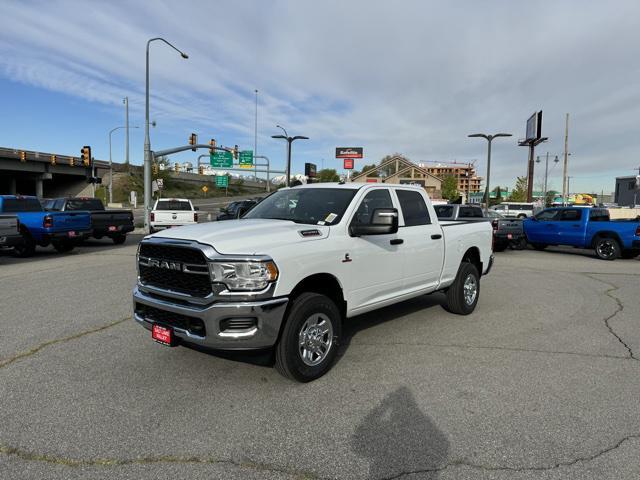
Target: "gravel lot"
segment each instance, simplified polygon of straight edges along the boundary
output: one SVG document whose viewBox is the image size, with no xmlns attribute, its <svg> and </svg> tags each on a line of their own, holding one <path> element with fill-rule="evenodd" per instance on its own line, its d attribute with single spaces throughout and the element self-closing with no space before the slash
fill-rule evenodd
<svg viewBox="0 0 640 480">
<path fill-rule="evenodd" d="M 441 295 L 428 296 L 349 320 L 339 359 L 331 373 L 310 384 L 296 384 L 283 379 L 258 356 L 216 356 L 182 348 L 169 349 L 151 342 L 150 334 L 131 321 L 131 289 L 134 283 L 136 236 L 120 247 L 98 240 L 65 256 L 43 248 L 33 259 L 21 260 L 0 254 L 0 479 L 168 478 L 275 479 L 528 479 L 640 479 L 640 260 L 599 261 L 587 252 L 557 248 L 546 251 L 509 251 L 499 254 L 492 273 L 483 279 L 479 309 L 469 318 L 448 314 L 440 307 Z"/>
</svg>

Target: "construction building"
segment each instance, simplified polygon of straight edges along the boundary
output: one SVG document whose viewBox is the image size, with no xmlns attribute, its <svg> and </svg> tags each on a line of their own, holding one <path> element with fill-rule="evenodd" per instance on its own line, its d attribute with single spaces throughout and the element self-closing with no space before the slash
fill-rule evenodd
<svg viewBox="0 0 640 480">
<path fill-rule="evenodd" d="M 482 177 L 478 177 L 474 166 L 469 163 L 462 163 L 454 162 L 450 163 L 430 162 L 422 162 L 417 165 L 426 169 L 429 173 L 442 179 L 448 175 L 453 175 L 458 180 L 458 191 L 462 193 L 476 193 L 481 191 Z"/>
</svg>

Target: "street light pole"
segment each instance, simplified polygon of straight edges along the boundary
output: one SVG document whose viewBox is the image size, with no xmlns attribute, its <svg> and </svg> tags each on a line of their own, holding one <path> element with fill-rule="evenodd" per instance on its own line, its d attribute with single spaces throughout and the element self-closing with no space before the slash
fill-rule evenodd
<svg viewBox="0 0 640 480">
<path fill-rule="evenodd" d="M 137 126 L 130 127 L 126 126 L 119 126 L 114 128 L 109 131 L 109 203 L 113 203 L 113 197 L 112 193 L 113 185 L 113 180 L 112 159 L 112 133 L 120 129 L 125 129 L 128 138 L 128 128 L 140 128 Z"/>
<path fill-rule="evenodd" d="M 287 141 L 287 156 L 286 179 L 286 186 L 288 187 L 290 186 L 291 170 L 291 155 L 292 143 L 296 140 L 309 139 L 309 137 L 303 136 L 298 136 L 290 137 L 282 126 L 276 124 L 276 127 L 282 129 L 285 135 L 272 135 L 272 138 L 277 139 L 283 139 Z"/>
<path fill-rule="evenodd" d="M 482 138 L 486 139 L 488 143 L 487 158 L 487 174 L 485 190 L 485 197 L 486 201 L 485 208 L 485 212 L 487 212 L 489 207 L 490 196 L 490 176 L 491 154 L 492 140 L 499 137 L 511 137 L 513 134 L 502 133 L 498 133 L 493 135 L 489 135 L 477 133 L 478 134 L 473 134 L 467 136 L 470 138 Z"/>
<path fill-rule="evenodd" d="M 255 113 L 254 136 L 254 150 L 253 154 L 254 158 L 255 159 L 257 155 L 257 140 L 258 118 L 258 91 L 259 90 L 255 89 Z M 257 180 L 257 166 L 255 166 L 254 171 L 254 176 L 255 174 Z"/>
<path fill-rule="evenodd" d="M 177 48 L 163 38 L 156 37 L 148 40 L 146 47 L 146 74 L 145 97 L 145 128 L 144 151 L 144 224 L 145 230 L 149 231 L 149 215 L 152 201 L 151 196 L 151 151 L 149 131 L 149 47 L 151 42 L 156 41 L 161 41 L 165 43 L 181 54 L 182 58 L 188 59 L 188 55 Z"/>
<path fill-rule="evenodd" d="M 125 106 L 125 164 L 128 165 L 130 161 L 129 156 L 129 116 L 128 101 L 128 97 L 126 97 L 122 100 Z"/>
</svg>

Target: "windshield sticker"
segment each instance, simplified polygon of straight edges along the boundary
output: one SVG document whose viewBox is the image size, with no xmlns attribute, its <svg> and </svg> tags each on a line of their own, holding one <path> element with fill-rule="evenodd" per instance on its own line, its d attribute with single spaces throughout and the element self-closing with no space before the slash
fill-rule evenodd
<svg viewBox="0 0 640 480">
<path fill-rule="evenodd" d="M 324 222 L 329 223 L 333 222 L 338 216 L 338 215 L 334 213 L 330 213 L 325 219 Z"/>
<path fill-rule="evenodd" d="M 317 224 L 320 225 L 325 225 L 325 221 L 318 221 Z"/>
</svg>

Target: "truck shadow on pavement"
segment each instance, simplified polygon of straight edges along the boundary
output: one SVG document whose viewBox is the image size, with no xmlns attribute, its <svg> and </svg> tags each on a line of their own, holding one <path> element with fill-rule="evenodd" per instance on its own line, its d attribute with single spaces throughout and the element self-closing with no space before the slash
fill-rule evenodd
<svg viewBox="0 0 640 480">
<path fill-rule="evenodd" d="M 433 421 L 419 409 L 411 392 L 406 386 L 402 386 L 385 397 L 357 426 L 351 439 L 352 450 L 358 455 L 369 460 L 369 479 L 385 479 L 414 474 L 423 479 L 438 479 L 439 470 L 446 465 L 449 452 L 449 442 L 445 434 L 439 430 Z"/>
</svg>

